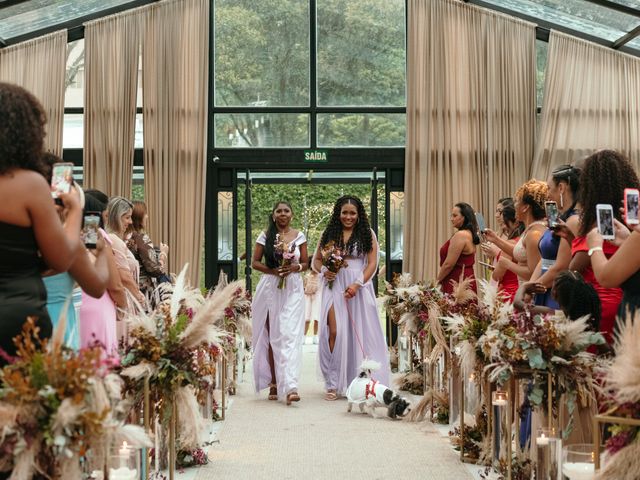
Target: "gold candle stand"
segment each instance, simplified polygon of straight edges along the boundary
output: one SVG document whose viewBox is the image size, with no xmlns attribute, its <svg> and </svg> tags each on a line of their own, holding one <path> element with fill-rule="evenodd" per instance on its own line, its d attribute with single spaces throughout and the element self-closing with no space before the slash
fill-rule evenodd
<svg viewBox="0 0 640 480">
<path fill-rule="evenodd" d="M 629 418 L 625 417 L 620 417 L 609 415 L 596 415 L 593 419 L 593 432 L 595 472 L 599 471 L 600 465 L 601 442 L 600 427 L 601 424 L 614 424 L 640 427 L 640 419 Z"/>
</svg>

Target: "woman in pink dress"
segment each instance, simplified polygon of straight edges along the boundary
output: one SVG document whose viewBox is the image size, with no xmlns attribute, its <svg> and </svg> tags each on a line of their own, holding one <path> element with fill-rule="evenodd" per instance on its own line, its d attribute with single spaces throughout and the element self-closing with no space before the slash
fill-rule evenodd
<svg viewBox="0 0 640 480">
<path fill-rule="evenodd" d="M 471 287 L 475 293 L 477 289 L 475 279 L 474 268 L 476 247 L 480 242 L 475 214 L 473 208 L 466 203 L 458 203 L 452 208 L 451 219 L 452 226 L 458 230 L 440 249 L 440 268 L 436 279 L 444 293 L 453 293 L 454 284 L 471 278 Z"/>
<path fill-rule="evenodd" d="M 387 347 L 381 325 L 372 280 L 377 270 L 378 244 L 375 233 L 371 230 L 367 215 L 362 203 L 357 197 L 343 196 L 337 200 L 329 223 L 323 233 L 313 260 L 314 269 L 323 273 L 319 331 L 319 361 L 326 388 L 325 400 L 336 400 L 339 395 L 344 395 L 349 384 L 358 375 L 361 362 L 366 358 L 379 362 L 382 368 L 374 374 L 374 378 L 382 384 L 389 385 L 390 368 Z M 336 273 L 329 271 L 322 263 L 321 249 L 332 241 L 346 252 L 346 265 Z"/>
</svg>

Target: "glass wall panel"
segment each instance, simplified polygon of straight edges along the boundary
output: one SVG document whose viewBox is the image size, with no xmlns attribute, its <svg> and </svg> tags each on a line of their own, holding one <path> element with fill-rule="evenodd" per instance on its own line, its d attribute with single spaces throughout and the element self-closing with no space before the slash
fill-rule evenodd
<svg viewBox="0 0 640 480">
<path fill-rule="evenodd" d="M 67 61 L 65 81 L 65 107 L 83 107 L 84 97 L 84 39 L 81 39 L 67 44 Z"/>
<path fill-rule="evenodd" d="M 391 227 L 390 231 L 391 253 L 391 260 L 403 260 L 403 236 L 404 214 L 404 192 L 390 192 L 390 217 Z"/>
<path fill-rule="evenodd" d="M 215 64 L 215 92 L 214 97 L 216 106 L 309 106 L 309 1 L 302 0 L 215 0 L 214 58 Z"/>
<path fill-rule="evenodd" d="M 540 40 L 536 40 L 536 90 L 537 106 L 542 106 L 543 102 L 544 89 L 546 69 L 548 53 L 548 43 Z"/>
<path fill-rule="evenodd" d="M 63 124 L 63 149 L 72 148 L 83 148 L 83 114 L 65 114 Z"/>
<path fill-rule="evenodd" d="M 485 0 L 489 3 L 521 13 L 581 32 L 610 41 L 614 41 L 629 32 L 638 25 L 637 17 L 582 0 Z"/>
<path fill-rule="evenodd" d="M 406 114 L 318 114 L 318 145 L 322 147 L 405 147 Z"/>
<path fill-rule="evenodd" d="M 317 0 L 317 71 L 318 105 L 327 106 L 405 106 L 405 0 Z"/>
<path fill-rule="evenodd" d="M 233 259 L 233 192 L 218 192 L 218 203 L 217 219 L 218 223 L 218 260 L 223 261 L 229 261 Z"/>
<path fill-rule="evenodd" d="M 219 114 L 214 116 L 216 136 L 215 141 L 218 148 L 236 147 L 240 148 L 255 147 L 304 147 L 309 146 L 309 114 L 302 114 L 256 113 L 254 114 Z"/>
</svg>

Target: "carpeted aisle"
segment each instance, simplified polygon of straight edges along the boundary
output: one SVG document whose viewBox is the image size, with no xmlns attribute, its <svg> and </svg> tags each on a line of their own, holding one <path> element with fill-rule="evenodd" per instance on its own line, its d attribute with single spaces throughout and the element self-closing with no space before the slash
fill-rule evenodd
<svg viewBox="0 0 640 480">
<path fill-rule="evenodd" d="M 334 402 L 323 401 L 322 385 L 316 378 L 316 346 L 305 346 L 300 393 L 302 401 L 289 407 L 282 403 L 266 401 L 266 392 L 259 398 L 252 392 L 251 372 L 247 371 L 244 383 L 239 385 L 238 392 L 219 436 L 220 442 L 209 449 L 211 463 L 198 470 L 197 480 L 292 479 L 300 480 L 325 479 L 375 480 L 380 479 L 459 480 L 472 479 L 471 475 L 458 460 L 455 453 L 429 423 L 412 424 L 383 418 L 375 419 L 359 413 L 347 413 L 345 399 Z"/>
</svg>

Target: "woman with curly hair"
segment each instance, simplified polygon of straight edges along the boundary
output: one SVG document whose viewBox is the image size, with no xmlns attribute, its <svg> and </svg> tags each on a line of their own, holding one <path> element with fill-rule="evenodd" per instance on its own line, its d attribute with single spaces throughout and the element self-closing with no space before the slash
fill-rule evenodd
<svg viewBox="0 0 640 480">
<path fill-rule="evenodd" d="M 615 284 L 607 282 L 605 287 L 598 281 L 592 267 L 592 258 L 595 254 L 598 265 L 604 260 L 611 258 L 619 248 L 615 242 L 602 241 L 598 244 L 592 239 L 591 249 L 586 237 L 596 224 L 596 204 L 608 204 L 613 206 L 613 211 L 619 229 L 622 219 L 619 207 L 623 199 L 625 188 L 640 188 L 640 181 L 631 163 L 621 154 L 612 150 L 601 150 L 588 157 L 584 164 L 579 195 L 581 207 L 579 234 L 572 242 L 572 260 L 569 269 L 581 272 L 587 282 L 593 285 L 600 298 L 602 306 L 602 319 L 600 327 L 608 342 L 612 343 L 616 315 L 622 300 L 622 290 L 618 288 L 610 288 Z"/>
<path fill-rule="evenodd" d="M 254 357 L 253 366 L 256 394 L 269 386 L 268 400 L 285 400 L 287 405 L 300 400 L 298 389 L 299 374 L 302 361 L 302 348 L 304 332 L 304 315 L 305 309 L 303 281 L 300 273 L 308 267 L 307 239 L 303 233 L 291 227 L 293 212 L 291 205 L 285 201 L 279 201 L 274 206 L 268 218 L 268 226 L 257 238 L 252 259 L 252 268 L 263 273 L 257 286 L 252 305 L 253 336 L 252 341 Z M 292 256 L 290 263 L 281 264 L 278 260 L 280 248 L 275 247 L 282 242 Z"/>
<path fill-rule="evenodd" d="M 516 193 L 514 204 L 516 219 L 524 225 L 524 229 L 518 241 L 513 248 L 513 260 L 506 257 L 500 258 L 496 270 L 503 269 L 511 271 L 517 275 L 520 283 L 528 281 L 535 269 L 541 257 L 538 244 L 546 228 L 545 215 L 545 202 L 548 198 L 548 188 L 547 183 L 533 179 L 523 184 Z M 485 235 L 489 241 L 500 245 L 500 240 L 494 232 L 487 230 Z"/>
<path fill-rule="evenodd" d="M 339 395 L 344 395 L 349 384 L 358 374 L 361 362 L 366 358 L 379 362 L 381 367 L 374 377 L 381 383 L 388 386 L 390 374 L 388 352 L 380 322 L 372 279 L 376 273 L 378 261 L 378 243 L 361 200 L 356 197 L 347 195 L 339 198 L 334 206 L 331 218 L 322 235 L 313 259 L 313 268 L 323 274 L 323 287 L 320 313 L 319 350 L 319 363 L 325 382 L 326 400 L 336 400 Z M 342 248 L 347 265 L 335 273 L 330 271 L 322 263 L 322 250 L 330 241 Z"/>
<path fill-rule="evenodd" d="M 440 249 L 440 268 L 437 275 L 437 280 L 444 293 L 452 293 L 455 284 L 468 279 L 473 292 L 477 292 L 474 270 L 476 246 L 481 242 L 478 235 L 478 226 L 473 208 L 468 203 L 458 203 L 452 208 L 451 219 L 452 226 L 458 230 Z"/>
<path fill-rule="evenodd" d="M 0 367 L 16 354 L 13 338 L 21 332 L 27 317 L 35 317 L 40 336 L 44 338 L 51 336 L 52 324 L 46 309 L 46 293 L 40 273 L 43 267 L 42 260 L 50 268 L 63 272 L 69 269 L 80 247 L 81 207 L 77 190 L 73 187 L 70 192 L 59 196 L 66 210 L 66 220 L 64 227 L 55 209 L 50 187 L 43 176 L 42 157 L 46 118 L 43 108 L 34 96 L 19 86 L 0 82 Z"/>
</svg>

